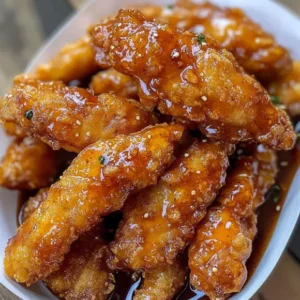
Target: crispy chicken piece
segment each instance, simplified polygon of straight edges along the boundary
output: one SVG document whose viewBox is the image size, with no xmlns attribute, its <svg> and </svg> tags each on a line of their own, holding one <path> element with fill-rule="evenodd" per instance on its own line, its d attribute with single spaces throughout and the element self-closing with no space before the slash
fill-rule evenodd
<svg viewBox="0 0 300 300">
<path fill-rule="evenodd" d="M 119 96 L 136 99 L 138 94 L 137 90 L 137 86 L 132 78 L 117 71 L 112 68 L 105 70 L 100 72 L 93 76 L 92 80 L 89 86 L 94 92 L 96 94 L 109 93 L 113 93 Z"/>
<path fill-rule="evenodd" d="M 271 83 L 268 88 L 269 93 L 274 96 L 277 96 L 282 104 L 286 105 L 289 113 L 295 116 L 300 114 L 300 61 L 295 61 L 293 64 L 293 69 L 289 73 L 277 80 Z"/>
<path fill-rule="evenodd" d="M 102 238 L 103 234 L 103 229 L 101 223 L 87 232 L 80 236 L 78 240 L 73 243 L 62 264 L 59 269 L 43 281 L 50 288 L 53 293 L 63 299 L 78 300 L 84 299 L 89 300 L 107 299 L 114 287 L 114 276 L 108 269 L 106 263 L 106 256 L 107 242 Z M 36 196 L 30 197 L 23 208 L 22 223 L 24 223 L 47 197 L 49 188 L 44 188 L 39 191 Z"/>
<path fill-rule="evenodd" d="M 7 135 L 12 136 L 14 136 L 21 139 L 26 137 L 27 135 L 26 131 L 20 126 L 13 122 L 5 122 L 4 125 L 4 129 Z"/>
<path fill-rule="evenodd" d="M 58 80 L 67 83 L 73 80 L 77 79 L 81 79 L 90 76 L 100 69 L 95 60 L 95 53 L 89 36 L 84 36 L 79 40 L 67 45 L 61 49 L 57 55 L 51 60 L 47 63 L 38 66 L 35 72 L 36 78 L 43 81 L 53 81 Z"/>
<path fill-rule="evenodd" d="M 295 135 L 287 114 L 273 105 L 268 94 L 254 78 L 246 74 L 234 59 L 233 55 L 220 46 L 216 41 L 209 37 L 197 36 L 190 32 L 184 32 L 178 29 L 173 29 L 167 25 L 154 21 L 146 21 L 143 15 L 137 11 L 121 10 L 116 18 L 94 27 L 92 34 L 94 44 L 102 49 L 106 54 L 109 62 L 117 71 L 134 77 L 138 85 L 140 101 L 149 108 L 157 106 L 161 113 L 178 117 L 183 117 L 192 121 L 198 122 L 200 130 L 209 137 L 220 139 L 233 143 L 237 143 L 241 141 L 254 141 L 266 144 L 278 149 L 291 149 L 295 142 Z"/>
<path fill-rule="evenodd" d="M 172 265 L 164 265 L 155 269 L 148 271 L 143 271 L 143 281 L 141 286 L 135 293 L 133 300 L 171 300 L 182 288 L 185 284 L 188 273 L 187 263 L 184 259 L 179 258 L 174 261 Z"/>
<path fill-rule="evenodd" d="M 114 211 L 121 209 L 126 199 L 130 194 L 148 186 L 156 183 L 157 179 L 174 159 L 173 155 L 174 147 L 181 138 L 183 131 L 183 127 L 179 125 L 169 125 L 163 124 L 152 127 L 148 127 L 137 133 L 126 136 L 120 136 L 105 142 L 100 141 L 86 148 L 75 158 L 70 166 L 56 183 L 51 186 L 47 198 L 28 220 L 19 228 L 17 234 L 10 240 L 6 249 L 4 262 L 6 274 L 17 282 L 22 282 L 28 285 L 45 278 L 54 271 L 58 270 L 64 258 L 65 254 L 69 252 L 70 246 L 78 237 L 100 221 L 100 218 Z"/>
<path fill-rule="evenodd" d="M 117 96 L 110 94 L 103 94 L 99 96 L 94 96 L 90 91 L 76 87 L 66 87 L 62 82 L 43 82 L 27 77 L 16 77 L 15 85 L 11 91 L 11 93 L 6 95 L 0 106 L 0 120 L 7 121 L 13 121 L 35 136 L 36 136 L 56 150 L 62 147 L 69 151 L 78 152 L 91 144 L 100 140 L 106 140 L 114 137 L 119 134 L 127 134 L 138 131 L 149 125 L 154 124 L 156 120 L 152 113 L 147 111 L 136 101 Z"/>
<path fill-rule="evenodd" d="M 23 139 L 17 139 L 12 142 L 7 151 L 0 164 L 0 186 L 10 189 L 27 190 L 31 190 L 45 187 L 53 182 L 58 171 L 58 167 L 56 154 L 49 146 L 34 138 L 30 137 L 27 137 Z"/>
<path fill-rule="evenodd" d="M 198 34 L 204 33 L 214 38 L 225 48 L 232 53 L 237 61 L 249 74 L 253 74 L 260 80 L 269 82 L 289 72 L 292 66 L 292 60 L 287 49 L 280 46 L 272 35 L 264 31 L 258 24 L 253 21 L 241 10 L 237 8 L 222 8 L 208 2 L 198 3 L 186 0 L 179 0 L 173 7 L 155 6 L 146 6 L 138 8 L 149 20 L 158 19 L 167 23 L 171 26 L 180 28 Z"/>
<path fill-rule="evenodd" d="M 277 170 L 276 165 L 275 152 L 260 145 L 257 153 L 250 157 L 241 156 L 238 160 L 235 167 L 227 178 L 225 186 L 217 199 L 218 203 L 209 209 L 208 213 L 198 227 L 197 234 L 189 249 L 189 266 L 191 270 L 190 281 L 193 286 L 207 294 L 212 299 L 225 299 L 232 293 L 240 291 L 246 280 L 247 276 L 247 270 L 245 264 L 251 253 L 252 249 L 252 243 L 256 233 L 256 220 L 255 207 L 263 202 L 264 194 L 271 186 L 274 183 Z"/>
<path fill-rule="evenodd" d="M 228 165 L 228 155 L 232 150 L 232 146 L 218 142 L 195 141 L 190 148 L 177 159 L 167 173 L 161 178 L 156 186 L 150 187 L 131 197 L 126 203 L 123 215 L 123 219 L 120 224 L 114 241 L 110 244 L 110 248 L 113 254 L 109 261 L 112 268 L 128 268 L 134 270 L 155 268 L 164 263 L 172 264 L 177 255 L 181 253 L 194 236 L 195 228 L 206 213 L 206 209 L 215 198 L 219 190 L 225 182 L 226 172 Z"/>
<path fill-rule="evenodd" d="M 73 243 L 63 262 L 58 271 L 54 272 L 43 281 L 55 295 L 59 296 L 59 298 L 69 300 L 101 300 L 108 299 L 110 294 L 114 288 L 115 279 L 113 274 L 108 268 L 106 264 L 106 255 L 107 243 L 101 236 L 101 225 L 100 225 L 83 234 L 78 240 Z"/>
</svg>

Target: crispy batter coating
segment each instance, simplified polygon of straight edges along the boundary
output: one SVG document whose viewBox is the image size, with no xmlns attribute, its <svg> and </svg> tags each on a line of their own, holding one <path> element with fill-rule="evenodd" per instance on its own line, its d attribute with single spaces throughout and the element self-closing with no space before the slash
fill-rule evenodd
<svg viewBox="0 0 300 300">
<path fill-rule="evenodd" d="M 174 159 L 173 155 L 174 147 L 181 138 L 183 131 L 183 127 L 179 125 L 169 125 L 163 124 L 152 127 L 148 127 L 137 133 L 126 136 L 120 136 L 105 142 L 100 141 L 86 148 L 75 158 L 70 166 L 56 183 L 51 186 L 47 198 L 28 220 L 19 228 L 17 234 L 10 240 L 6 249 L 4 262 L 6 274 L 18 282 L 22 282 L 28 285 L 46 277 L 58 269 L 72 243 L 82 234 L 98 223 L 101 217 L 119 209 L 123 206 L 125 200 L 130 194 L 148 186 L 156 183 L 157 179 Z"/>
<path fill-rule="evenodd" d="M 292 70 L 284 76 L 277 80 L 273 82 L 269 85 L 268 90 L 270 94 L 278 97 L 281 103 L 287 106 L 288 112 L 292 115 L 297 116 L 295 115 L 300 115 L 300 61 L 294 61 Z"/>
<path fill-rule="evenodd" d="M 41 188 L 36 195 L 31 197 L 27 200 L 22 208 L 21 213 L 22 211 L 21 218 L 21 223 L 23 224 L 33 213 L 47 197 L 49 189 L 50 188 Z"/>
<path fill-rule="evenodd" d="M 172 265 L 164 265 L 155 269 L 148 271 L 143 272 L 143 281 L 141 286 L 135 293 L 133 300 L 171 300 L 184 285 L 188 274 L 188 270 L 187 265 L 185 259 L 179 258 L 174 261 Z"/>
<path fill-rule="evenodd" d="M 37 139 L 31 137 L 27 137 L 23 139 L 17 139 L 12 142 L 7 151 L 0 164 L 0 186 L 10 189 L 27 190 L 31 190 L 45 187 L 54 181 L 56 175 L 58 170 L 57 158 L 55 152 L 47 145 Z"/>
<path fill-rule="evenodd" d="M 233 55 L 219 45 L 216 41 L 209 37 L 204 41 L 201 36 L 197 36 L 190 32 L 184 32 L 178 29 L 173 29 L 167 25 L 154 21 L 146 21 L 143 15 L 137 11 L 121 10 L 116 18 L 96 26 L 92 33 L 94 43 L 106 53 L 109 62 L 117 71 L 134 77 L 138 85 L 140 100 L 145 106 L 152 108 L 158 105 L 158 109 L 164 114 L 185 118 L 199 123 L 199 129 L 207 136 L 235 143 L 242 141 L 255 141 L 266 144 L 279 149 L 291 149 L 295 142 L 295 135 L 287 114 L 273 105 L 268 94 L 254 78 L 246 74 L 234 59 Z"/>
<path fill-rule="evenodd" d="M 51 60 L 47 63 L 38 66 L 35 72 L 36 78 L 45 81 L 49 81 L 58 80 L 67 83 L 75 79 L 80 79 L 85 78 L 91 75 L 100 69 L 95 60 L 95 52 L 91 43 L 90 37 L 84 36 L 79 40 L 67 45 L 61 49 L 57 55 Z"/>
<path fill-rule="evenodd" d="M 202 219 L 206 213 L 206 209 L 215 198 L 219 190 L 225 182 L 226 170 L 229 164 L 228 159 L 228 153 L 232 150 L 232 146 L 219 142 L 195 141 L 186 152 L 179 156 L 167 173 L 162 176 L 157 185 L 146 189 L 128 199 L 123 214 L 123 219 L 120 224 L 114 241 L 110 244 L 110 248 L 113 254 L 110 260 L 111 268 L 128 268 L 134 270 L 155 268 L 164 263 L 172 264 L 177 255 L 182 252 L 192 239 L 195 233 L 195 228 Z"/>
<path fill-rule="evenodd" d="M 111 271 L 108 269 L 105 261 L 106 257 L 107 242 L 101 238 L 101 226 L 97 226 L 78 238 L 79 239 L 73 243 L 62 264 L 59 269 L 44 280 L 45 283 L 55 295 L 59 296 L 59 298 L 69 300 L 102 300 L 107 299 L 114 288 L 115 279 Z"/>
<path fill-rule="evenodd" d="M 275 152 L 260 145 L 258 148 L 258 153 L 251 157 L 241 156 L 238 160 L 235 167 L 227 178 L 225 186 L 217 199 L 218 203 L 209 209 L 208 213 L 198 227 L 197 234 L 189 249 L 189 266 L 191 270 L 190 281 L 193 286 L 207 294 L 212 299 L 226 299 L 231 293 L 240 291 L 246 280 L 247 276 L 247 270 L 245 264 L 251 253 L 252 249 L 252 242 L 256 233 L 256 222 L 255 207 L 263 201 L 265 191 L 269 189 L 274 182 L 277 168 L 275 162 Z M 269 178 L 265 181 L 262 181 L 263 178 Z M 258 160 L 262 157 L 262 163 Z M 269 157 L 270 161 L 266 160 Z"/>
<path fill-rule="evenodd" d="M 7 135 L 12 136 L 14 136 L 21 139 L 26 137 L 27 135 L 26 131 L 20 126 L 13 122 L 5 122 L 4 125 L 4 129 Z"/>
<path fill-rule="evenodd" d="M 113 93 L 119 96 L 122 96 L 128 98 L 132 98 L 136 99 L 138 94 L 137 90 L 137 86 L 134 80 L 130 77 L 119 72 L 112 68 L 105 70 L 101 71 L 93 76 L 92 80 L 89 86 L 94 92 L 96 94 L 109 93 Z"/>
<path fill-rule="evenodd" d="M 292 60 L 287 49 L 278 45 L 274 37 L 262 29 L 260 25 L 251 20 L 243 11 L 237 8 L 222 8 L 208 2 L 198 3 L 187 0 L 180 0 L 171 8 L 160 6 L 150 6 L 140 7 L 139 9 L 149 20 L 158 19 L 168 23 L 171 27 L 176 27 L 199 34 L 204 33 L 214 38 L 225 48 L 233 54 L 237 61 L 249 74 L 253 74 L 260 80 L 269 82 L 287 73 L 292 68 Z"/>
<path fill-rule="evenodd" d="M 25 130 L 30 132 L 36 136 L 56 150 L 62 147 L 69 151 L 78 152 L 91 144 L 100 140 L 106 140 L 114 137 L 119 134 L 127 134 L 138 131 L 147 126 L 155 123 L 156 119 L 151 112 L 147 111 L 136 101 L 116 96 L 112 94 L 103 94 L 99 96 L 95 96 L 88 90 L 76 87 L 68 87 L 60 82 L 43 82 L 24 76 L 20 76 L 15 79 L 15 85 L 11 91 L 11 93 L 6 95 L 0 106 L 0 119 L 7 121 L 13 121 L 22 126 Z M 28 116 L 28 111 L 32 114 Z"/>
</svg>

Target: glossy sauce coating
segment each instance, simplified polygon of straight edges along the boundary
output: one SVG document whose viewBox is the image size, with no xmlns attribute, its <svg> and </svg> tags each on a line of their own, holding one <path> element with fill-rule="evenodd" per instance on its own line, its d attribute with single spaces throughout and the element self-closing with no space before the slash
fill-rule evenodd
<svg viewBox="0 0 300 300">
<path fill-rule="evenodd" d="M 270 94 L 278 97 L 280 102 L 281 103 L 287 106 L 288 111 L 290 115 L 295 116 L 300 116 L 300 61 L 294 61 L 292 70 L 277 80 L 273 82 L 268 86 L 268 90 Z"/>
<path fill-rule="evenodd" d="M 175 5 L 171 7 L 155 6 L 146 6 L 138 8 L 149 20 L 158 19 L 167 23 L 171 26 L 190 31 L 197 34 L 204 33 L 214 38 L 225 48 L 232 53 L 237 61 L 249 74 L 253 74 L 260 80 L 269 82 L 289 72 L 292 66 L 292 60 L 287 50 L 276 43 L 275 37 L 264 31 L 258 24 L 253 21 L 241 10 L 237 8 L 222 8 L 208 2 L 198 3 L 188 0 L 178 0 Z"/>
<path fill-rule="evenodd" d="M 89 86 L 94 92 L 96 94 L 109 93 L 113 93 L 116 95 L 136 99 L 138 96 L 137 86 L 134 80 L 130 77 L 119 72 L 112 68 L 105 70 L 101 71 L 94 75 L 91 82 Z"/>
<path fill-rule="evenodd" d="M 40 65 L 36 68 L 35 73 L 36 78 L 43 81 L 49 81 L 58 80 L 67 83 L 75 79 L 81 79 L 89 76 L 96 72 L 100 68 L 97 64 L 95 60 L 95 53 L 93 47 L 91 43 L 90 37 L 85 36 L 80 39 L 63 47 L 58 53 L 55 57 L 48 62 Z"/>
<path fill-rule="evenodd" d="M 65 255 L 70 249 L 70 245 L 82 234 L 98 223 L 102 217 L 114 211 L 121 209 L 126 199 L 130 194 L 155 183 L 164 170 L 174 160 L 173 153 L 175 144 L 180 140 L 183 133 L 183 127 L 179 125 L 171 125 L 161 124 L 153 127 L 149 127 L 137 133 L 126 136 L 120 136 L 105 142 L 98 142 L 86 148 L 79 154 L 57 182 L 51 186 L 47 198 L 33 214 L 18 230 L 17 234 L 9 241 L 5 251 L 4 265 L 6 274 L 18 282 L 22 282 L 29 285 L 59 269 Z"/>
<path fill-rule="evenodd" d="M 156 120 L 152 113 L 147 111 L 136 101 L 116 96 L 112 94 L 103 94 L 99 96 L 94 96 L 93 93 L 85 89 L 76 87 L 68 87 L 60 82 L 43 82 L 24 76 L 20 76 L 15 79 L 15 85 L 9 94 L 6 95 L 0 106 L 0 119 L 13 121 L 51 146 L 55 150 L 62 148 L 71 151 L 78 152 L 91 144 L 100 140 L 106 140 L 114 137 L 119 134 L 127 134 L 138 131 L 149 125 L 154 124 Z M 31 112 L 31 118 L 25 116 L 27 112 Z"/>
<path fill-rule="evenodd" d="M 206 214 L 206 209 L 215 198 L 219 190 L 225 184 L 226 170 L 229 164 L 228 155 L 232 150 L 232 146 L 224 143 L 205 141 L 195 141 L 186 152 L 182 153 L 167 172 L 161 178 L 156 186 L 150 187 L 133 196 L 126 202 L 121 223 L 118 228 L 115 240 L 111 243 L 110 248 L 113 254 L 110 260 L 111 266 L 115 268 L 128 268 L 134 270 L 155 268 L 163 264 L 172 264 L 177 255 L 182 252 L 194 236 L 196 226 Z"/>
<path fill-rule="evenodd" d="M 13 122 L 5 122 L 4 125 L 4 129 L 6 134 L 10 136 L 14 136 L 21 139 L 21 138 L 25 138 L 27 135 L 26 131 L 20 126 Z"/>
<path fill-rule="evenodd" d="M 245 264 L 251 253 L 252 249 L 252 243 L 256 234 L 256 228 L 257 218 L 255 212 L 255 208 L 257 203 L 261 204 L 264 198 L 264 192 L 268 190 L 274 182 L 277 171 L 275 153 L 271 150 L 259 145 L 257 149 L 258 154 L 254 153 L 253 157 L 247 157 L 243 156 L 239 157 L 234 168 L 227 178 L 225 187 L 221 191 L 216 204 L 209 209 L 207 214 L 198 227 L 196 237 L 189 249 L 189 266 L 191 270 L 190 279 L 192 285 L 203 292 L 212 299 L 225 299 L 229 294 L 240 291 L 247 278 L 247 270 Z M 259 158 L 263 158 L 261 165 Z M 268 180 L 262 181 L 263 177 Z M 266 158 L 270 159 L 268 162 Z"/>
<path fill-rule="evenodd" d="M 0 186 L 10 189 L 27 190 L 31 190 L 45 187 L 53 182 L 58 171 L 58 166 L 56 154 L 50 147 L 37 139 L 30 137 L 26 137 L 23 139 L 17 139 L 12 142 L 8 148 L 0 164 Z"/>
<path fill-rule="evenodd" d="M 295 140 L 295 135 L 289 119 L 285 112 L 275 107 L 270 101 L 270 97 L 261 85 L 252 77 L 246 74 L 234 59 L 233 55 L 223 48 L 214 40 L 207 36 L 204 42 L 201 37 L 189 32 L 184 32 L 178 29 L 173 29 L 167 25 L 157 22 L 146 21 L 141 12 L 120 10 L 117 18 L 96 26 L 92 33 L 94 44 L 104 50 L 110 63 L 117 71 L 135 77 L 138 84 L 140 100 L 144 105 L 150 108 L 157 106 L 161 113 L 184 118 L 193 121 L 198 122 L 199 128 L 205 135 L 233 143 L 244 141 L 254 141 L 266 144 L 278 149 L 289 149 L 293 147 Z"/>
<path fill-rule="evenodd" d="M 181 257 L 173 261 L 172 265 L 163 265 L 155 269 L 143 272 L 143 281 L 140 287 L 136 291 L 134 295 L 133 300 L 170 300 L 182 289 L 185 284 L 186 279 L 188 275 L 188 269 L 187 265 L 186 260 Z"/>
</svg>

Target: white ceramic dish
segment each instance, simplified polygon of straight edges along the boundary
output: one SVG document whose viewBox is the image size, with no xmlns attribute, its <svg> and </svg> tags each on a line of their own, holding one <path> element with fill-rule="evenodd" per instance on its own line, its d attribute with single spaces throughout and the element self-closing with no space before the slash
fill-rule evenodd
<svg viewBox="0 0 300 300">
<path fill-rule="evenodd" d="M 287 197 L 274 233 L 267 249 L 255 273 L 247 284 L 239 294 L 235 295 L 232 299 L 248 299 L 256 292 L 272 271 L 284 249 L 295 225 L 300 212 L 300 169 L 299 167 Z M 280 5 L 271 0 L 213 0 L 219 5 L 240 7 L 252 18 L 261 24 L 265 29 L 274 34 L 280 43 L 291 50 L 292 56 L 297 59 L 300 59 L 300 20 L 290 12 Z M 45 62 L 49 59 L 65 44 L 74 40 L 82 35 L 85 31 L 87 26 L 129 4 L 136 3 L 151 3 L 170 4 L 173 0 L 111 0 L 107 1 L 101 0 L 91 0 L 64 25 L 45 45 L 39 52 L 29 65 L 26 71 L 32 70 L 38 63 Z M 16 228 L 17 193 L 0 189 L 0 282 L 18 296 L 25 300 L 56 299 L 41 283 L 36 284 L 29 288 L 23 286 L 16 283 L 5 276 L 2 263 L 4 255 L 4 249 L 8 239 L 15 234 Z M 0 128 L 0 155 L 3 154 L 9 142 L 9 138 L 5 136 L 4 132 Z"/>
</svg>

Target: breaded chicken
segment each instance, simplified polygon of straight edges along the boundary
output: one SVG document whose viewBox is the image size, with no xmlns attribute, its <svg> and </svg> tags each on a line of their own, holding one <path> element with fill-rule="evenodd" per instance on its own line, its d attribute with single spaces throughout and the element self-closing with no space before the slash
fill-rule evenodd
<svg viewBox="0 0 300 300">
<path fill-rule="evenodd" d="M 164 124 L 153 127 L 149 127 L 137 133 L 126 136 L 122 135 L 104 142 L 100 141 L 86 148 L 75 158 L 70 166 L 56 183 L 51 186 L 47 198 L 33 214 L 18 230 L 17 234 L 9 241 L 5 251 L 4 265 L 6 274 L 16 281 L 29 285 L 40 279 L 44 279 L 53 272 L 59 269 L 65 255 L 69 252 L 71 244 L 82 234 L 98 223 L 102 217 L 114 211 L 121 209 L 126 199 L 130 194 L 155 183 L 164 170 L 174 159 L 173 153 L 175 145 L 179 142 L 183 133 L 183 127 L 179 125 L 169 125 Z"/>
<path fill-rule="evenodd" d="M 114 137 L 119 134 L 127 134 L 138 131 L 147 126 L 155 123 L 156 119 L 151 112 L 147 111 L 136 101 L 116 96 L 112 94 L 103 94 L 99 96 L 95 96 L 88 90 L 76 87 L 67 87 L 61 82 L 43 82 L 24 76 L 20 76 L 15 79 L 15 85 L 9 94 L 6 95 L 0 106 L 0 120 L 7 121 L 13 121 L 29 132 L 36 136 L 56 150 L 62 147 L 69 151 L 78 152 L 91 144 L 100 140 L 106 140 Z"/>
<path fill-rule="evenodd" d="M 183 287 L 186 281 L 188 274 L 188 268 L 185 259 L 179 258 L 174 261 L 172 265 L 164 265 L 155 269 L 148 271 L 143 271 L 143 281 L 141 287 L 136 291 L 134 295 L 133 300 L 171 300 Z"/>
<path fill-rule="evenodd" d="M 288 111 L 291 115 L 296 116 L 300 115 L 300 61 L 294 61 L 292 70 L 284 76 L 277 80 L 272 82 L 268 87 L 268 90 L 270 94 L 278 98 L 279 102 L 287 106 Z"/>
<path fill-rule="evenodd" d="M 238 158 L 237 162 L 231 173 L 227 178 L 225 187 L 222 189 L 215 205 L 209 209 L 207 214 L 198 227 L 196 236 L 189 249 L 189 266 L 191 270 L 190 279 L 191 284 L 196 288 L 202 291 L 212 299 L 225 299 L 232 293 L 240 291 L 244 284 L 247 278 L 247 270 L 245 264 L 251 253 L 252 249 L 252 243 L 256 233 L 256 228 L 257 218 L 255 212 L 255 207 L 259 204 L 263 202 L 264 192 L 268 190 L 274 182 L 277 170 L 275 156 L 275 152 L 260 145 L 259 153 L 249 157 L 242 156 Z M 269 178 L 265 181 L 262 181 L 263 178 Z M 258 160 L 263 156 L 263 161 Z M 265 160 L 268 157 L 270 161 Z"/>
<path fill-rule="evenodd" d="M 91 43 L 90 37 L 85 36 L 80 39 L 74 42 L 63 47 L 54 58 L 47 63 L 39 65 L 36 69 L 34 73 L 37 79 L 44 81 L 53 81 L 57 80 L 62 81 L 66 83 L 76 79 L 82 79 L 90 76 L 100 69 L 95 60 L 95 52 Z"/>
<path fill-rule="evenodd" d="M 146 21 L 143 15 L 137 11 L 120 10 L 117 17 L 94 27 L 92 34 L 94 44 L 104 51 L 111 66 L 120 72 L 134 77 L 138 85 L 140 100 L 146 107 L 151 108 L 157 106 L 161 113 L 178 117 L 182 117 L 198 123 L 199 128 L 206 136 L 232 143 L 237 143 L 243 141 L 254 141 L 266 144 L 278 149 L 291 149 L 295 142 L 295 135 L 287 114 L 273 105 L 268 94 L 260 84 L 252 77 L 246 74 L 244 70 L 238 65 L 232 54 L 223 48 L 212 38 L 175 29 L 157 21 Z"/>
<path fill-rule="evenodd" d="M 93 76 L 92 80 L 89 86 L 94 92 L 96 94 L 109 93 L 113 93 L 119 96 L 122 96 L 128 98 L 132 98 L 136 99 L 138 94 L 137 90 L 137 86 L 135 82 L 132 78 L 117 71 L 112 68 L 105 70 L 101 71 Z"/>
<path fill-rule="evenodd" d="M 197 34 L 206 34 L 214 38 L 225 48 L 232 53 L 237 61 L 249 74 L 253 74 L 260 80 L 269 82 L 287 73 L 292 68 L 292 60 L 287 50 L 278 44 L 273 36 L 262 29 L 258 24 L 253 21 L 241 10 L 237 8 L 222 8 L 208 2 L 196 3 L 190 0 L 178 0 L 175 5 L 171 7 L 157 6 L 146 6 L 137 8 L 150 20 L 156 19 L 161 20 L 167 23 L 171 26 L 190 31 Z"/>
<path fill-rule="evenodd" d="M 4 129 L 6 134 L 10 136 L 14 136 L 21 139 L 26 137 L 27 135 L 26 131 L 20 126 L 13 122 L 5 122 L 4 125 Z"/>
<path fill-rule="evenodd" d="M 58 166 L 56 154 L 50 147 L 37 139 L 31 137 L 27 137 L 23 139 L 17 139 L 12 142 L 7 151 L 0 164 L 0 186 L 10 189 L 25 190 L 31 190 L 49 186 L 53 182 L 58 171 Z"/>
<path fill-rule="evenodd" d="M 99 225 L 80 236 L 78 240 L 73 243 L 63 262 L 58 271 L 54 272 L 43 281 L 51 291 L 61 299 L 72 300 L 102 300 L 107 299 L 114 288 L 115 279 L 113 274 L 107 267 L 105 259 L 106 257 L 107 242 L 102 238 L 101 225 Z"/>
<path fill-rule="evenodd" d="M 185 248 L 194 236 L 196 227 L 205 215 L 207 208 L 215 198 L 219 190 L 225 182 L 226 170 L 229 164 L 228 155 L 232 150 L 232 146 L 221 142 L 195 141 L 184 154 L 178 157 L 167 173 L 162 176 L 157 185 L 148 188 L 133 196 L 126 202 L 121 223 L 118 228 L 115 240 L 111 243 L 110 248 L 113 254 L 110 259 L 111 268 L 125 268 L 134 270 L 155 268 L 162 264 L 173 264 L 174 260 Z"/>
</svg>

